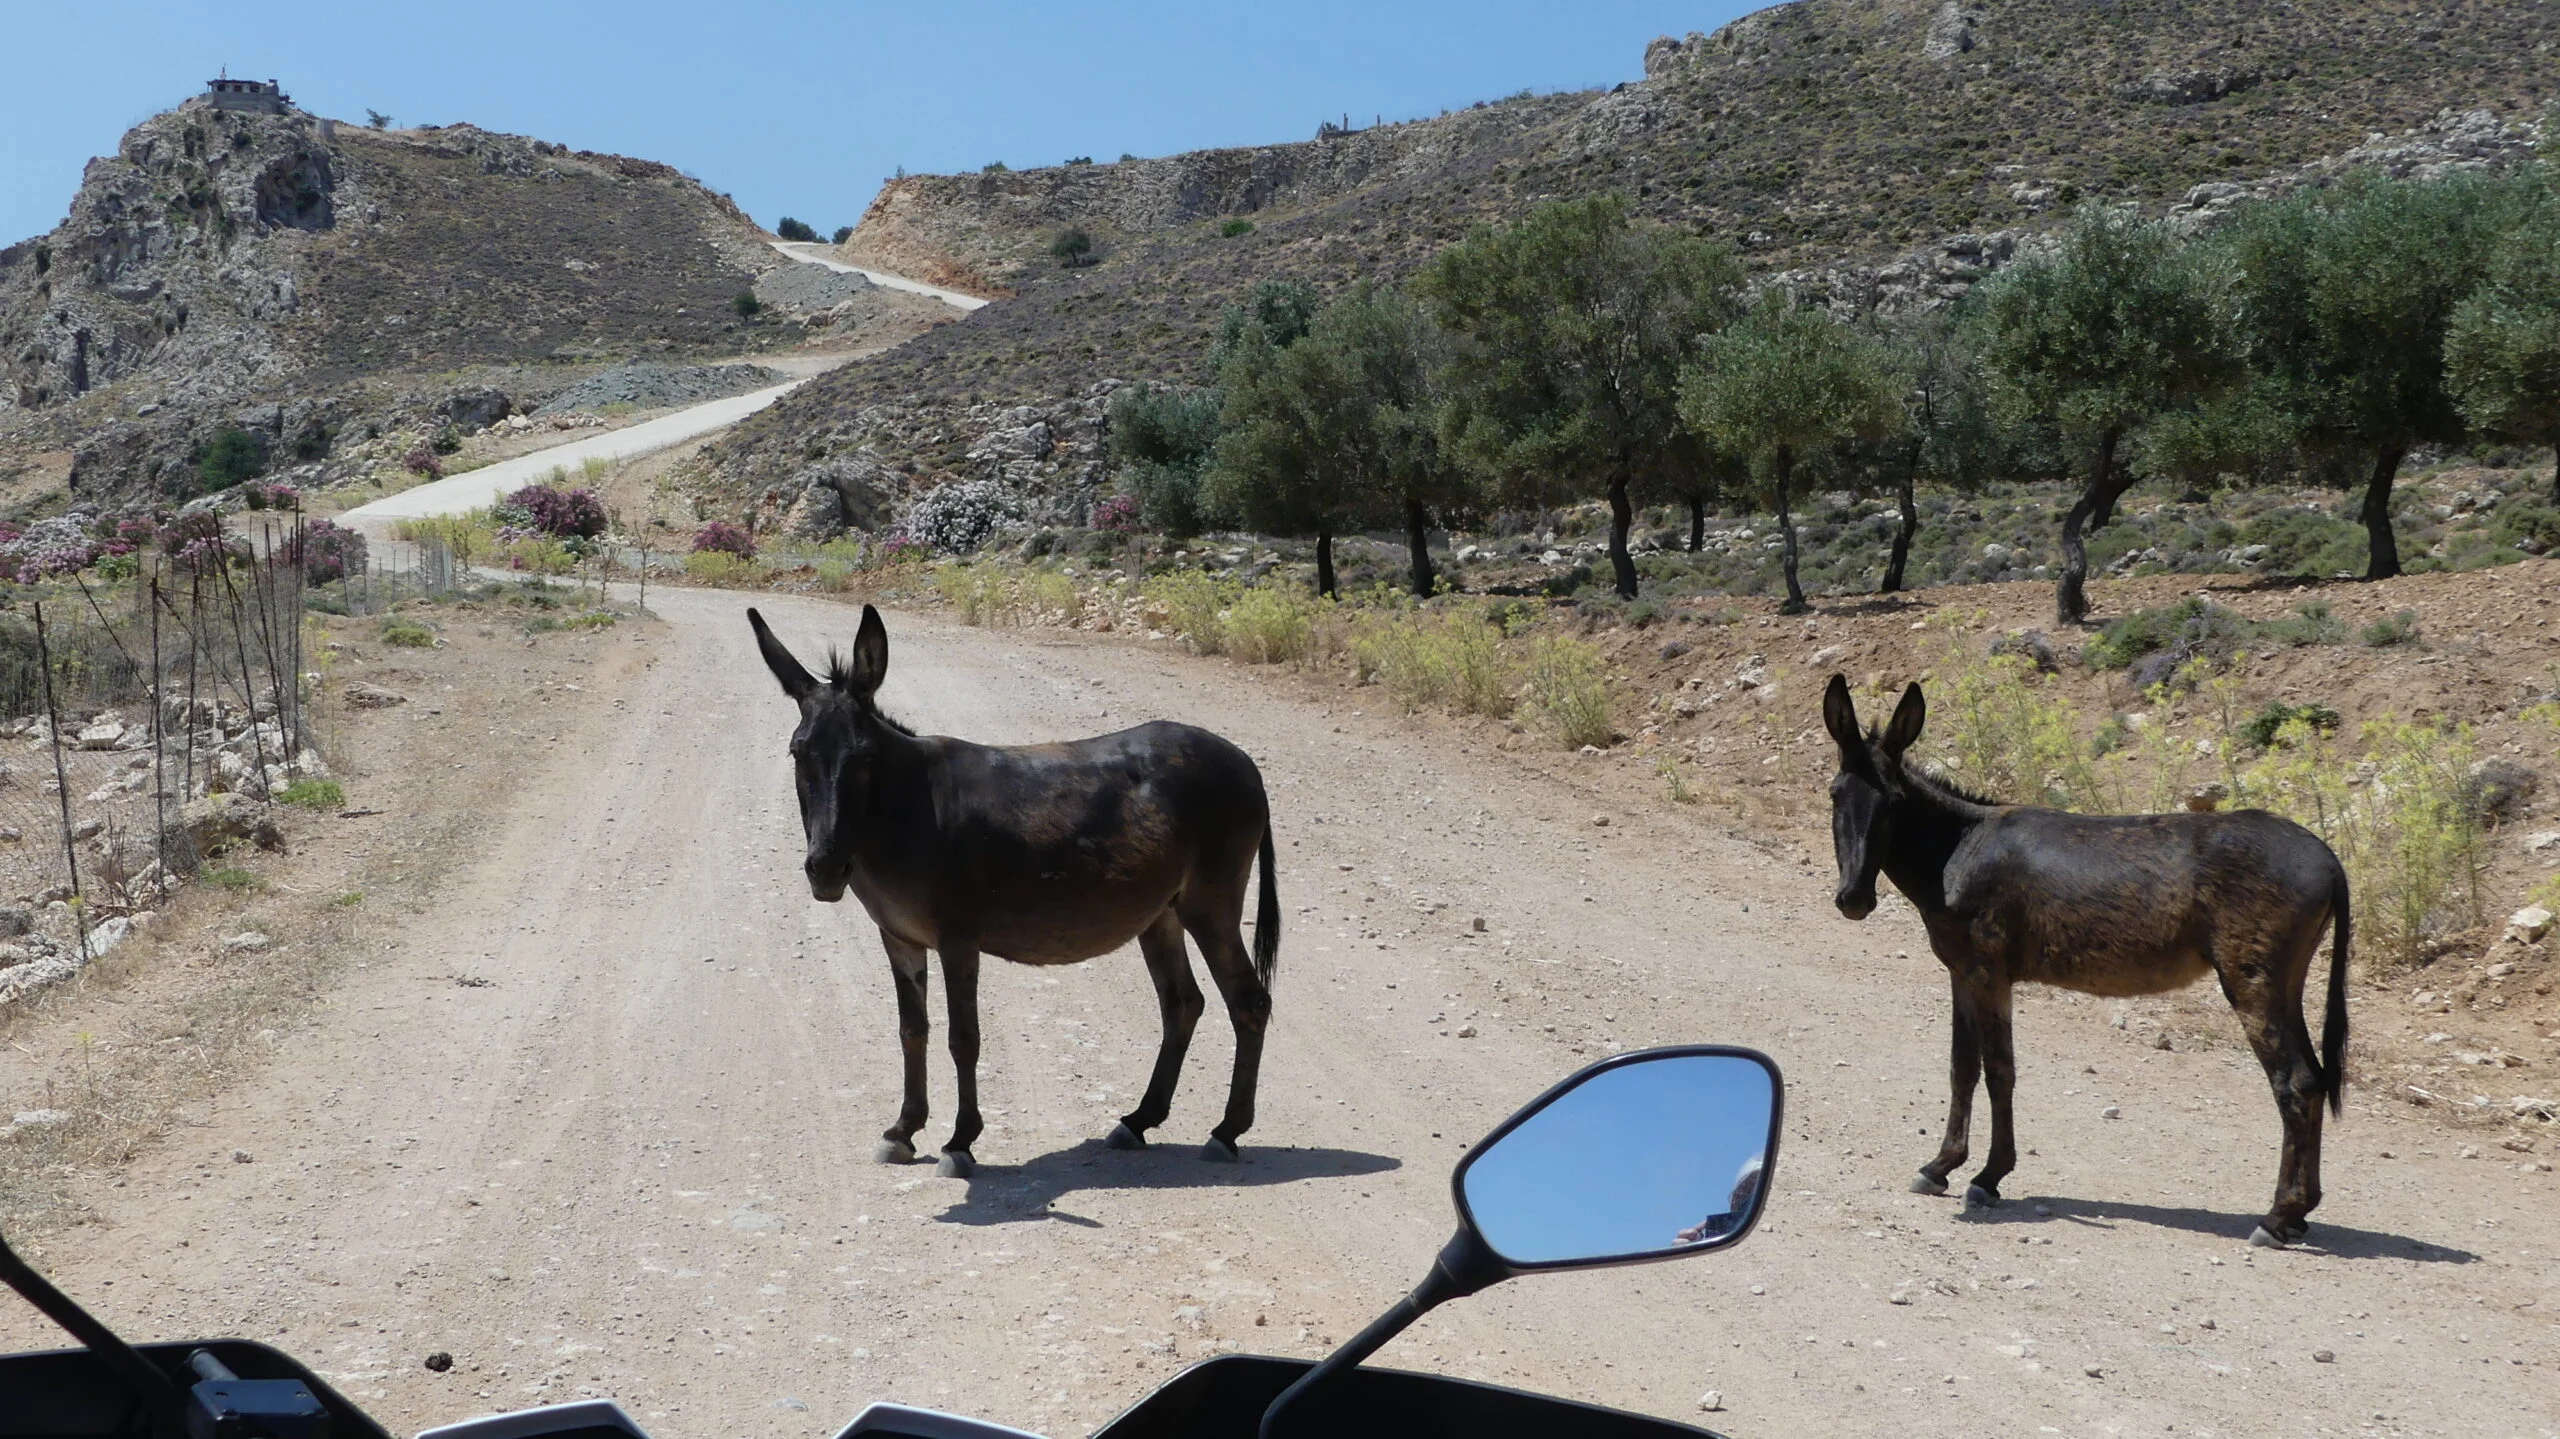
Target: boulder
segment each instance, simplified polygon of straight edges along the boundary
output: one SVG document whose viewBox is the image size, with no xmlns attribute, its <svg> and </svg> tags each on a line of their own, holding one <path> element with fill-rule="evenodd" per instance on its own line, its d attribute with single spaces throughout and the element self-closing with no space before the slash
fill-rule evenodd
<svg viewBox="0 0 2560 1439">
<path fill-rule="evenodd" d="M 392 707 L 408 702 L 405 696 L 385 688 L 359 681 L 347 683 L 340 691 L 340 698 L 348 707 L 356 709 L 379 709 Z"/>
<path fill-rule="evenodd" d="M 510 397 L 495 388 L 483 386 L 455 392 L 439 403 L 435 412 L 451 423 L 465 430 L 478 430 L 505 418 L 514 407 Z"/>
<path fill-rule="evenodd" d="M 813 483 L 803 489 L 784 515 L 782 521 L 783 531 L 797 538 L 819 542 L 833 539 L 844 532 L 846 507 L 841 493 L 829 484 Z"/>
<path fill-rule="evenodd" d="M 2002 635 L 1992 642 L 1989 652 L 1996 656 L 2014 655 L 2029 660 L 2040 673 L 2052 674 L 2059 670 L 2059 659 L 2047 636 L 2041 630 L 2029 629 Z"/>
<path fill-rule="evenodd" d="M 125 736 L 125 727 L 119 723 L 109 720 L 102 720 L 81 730 L 77 738 L 78 747 L 83 750 L 100 751 L 116 749 Z"/>
<path fill-rule="evenodd" d="M 234 794 L 212 794 L 187 805 L 168 846 L 170 867 L 184 873 L 202 860 L 243 841 L 272 852 L 284 851 L 283 835 L 269 806 Z"/>
<path fill-rule="evenodd" d="M 2465 798 L 2475 816 L 2483 821 L 2496 822 L 2506 820 L 2523 811 L 2538 791 L 2540 776 L 2531 768 L 2510 759 L 2495 756 L 2472 765 L 2464 785 Z"/>
</svg>

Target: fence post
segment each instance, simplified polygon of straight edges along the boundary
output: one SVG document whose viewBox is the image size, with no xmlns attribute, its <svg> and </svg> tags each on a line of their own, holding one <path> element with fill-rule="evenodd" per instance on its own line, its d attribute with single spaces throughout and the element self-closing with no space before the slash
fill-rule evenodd
<svg viewBox="0 0 2560 1439">
<path fill-rule="evenodd" d="M 34 601 L 33 610 L 49 733 L 49 746 L 55 767 L 59 806 L 61 840 L 64 849 L 72 893 L 71 905 L 83 965 L 91 959 L 84 898 L 78 869 L 66 763 L 63 756 L 60 714 L 56 699 L 45 619 L 41 601 Z"/>
<path fill-rule="evenodd" d="M 166 839 L 168 828 L 166 770 L 166 676 L 160 628 L 161 582 L 156 571 L 149 582 L 151 629 L 152 678 L 149 690 L 152 706 L 152 731 L 155 804 L 155 840 L 156 886 L 163 903 L 167 897 L 169 869 Z"/>
</svg>

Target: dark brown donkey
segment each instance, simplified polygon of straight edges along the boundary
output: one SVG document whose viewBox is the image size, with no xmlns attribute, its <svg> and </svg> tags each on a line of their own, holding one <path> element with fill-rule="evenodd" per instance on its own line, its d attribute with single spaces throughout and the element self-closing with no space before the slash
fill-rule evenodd
<svg viewBox="0 0 2560 1439">
<path fill-rule="evenodd" d="M 895 981 L 904 1064 L 904 1102 L 877 1155 L 884 1162 L 908 1162 L 927 1116 L 925 951 L 942 955 L 959 1107 L 940 1172 L 967 1176 L 982 1123 L 975 1080 L 980 1044 L 976 990 L 982 953 L 1030 965 L 1071 964 L 1138 940 L 1162 1007 L 1163 1039 L 1145 1096 L 1108 1136 L 1113 1148 L 1135 1149 L 1167 1117 L 1187 1046 L 1204 1003 L 1182 946 L 1186 929 L 1200 949 L 1236 1029 L 1236 1052 L 1228 1105 L 1202 1156 L 1231 1162 L 1254 1117 L 1256 1082 L 1281 931 L 1268 803 L 1256 765 L 1234 745 L 1202 729 L 1162 722 L 1072 743 L 995 747 L 915 734 L 880 712 L 875 698 L 887 665 L 887 635 L 878 612 L 866 604 L 851 658 L 832 657 L 826 681 L 809 674 L 752 608 L 747 613 L 763 658 L 802 714 L 790 744 L 806 838 L 805 872 L 815 898 L 836 903 L 850 887 L 879 928 Z M 1257 850 L 1262 868 L 1254 947 L 1249 957 L 1239 924 Z"/>
<path fill-rule="evenodd" d="M 1824 721 L 1842 756 L 1831 790 L 1841 913 L 1860 920 L 1874 909 L 1879 870 L 1919 909 L 1933 949 L 1951 975 L 1954 1007 L 1951 1108 L 1941 1150 L 1911 1185 L 1915 1193 L 1944 1194 L 1949 1174 L 1964 1162 L 1976 1079 L 1986 1080 L 1993 1117 L 1990 1155 L 1965 1194 L 1968 1208 L 1997 1204 L 1999 1183 L 2013 1170 L 2011 989 L 2022 980 L 2111 997 L 2167 992 L 2214 972 L 2271 1081 L 2285 1132 L 2274 1203 L 2250 1238 L 2274 1247 L 2300 1239 L 2318 1201 L 2322 1103 L 2339 1110 L 2347 1034 L 2348 882 L 2335 854 L 2307 829 L 2263 811 L 2096 817 L 1985 801 L 1903 761 L 1926 721 L 1922 687 L 1911 685 L 1882 731 L 1861 732 L 1845 680 L 1835 674 L 1824 695 Z M 2315 1054 L 2302 1012 L 2308 972 L 2325 927 L 2335 926 L 2322 1047 Z"/>
</svg>

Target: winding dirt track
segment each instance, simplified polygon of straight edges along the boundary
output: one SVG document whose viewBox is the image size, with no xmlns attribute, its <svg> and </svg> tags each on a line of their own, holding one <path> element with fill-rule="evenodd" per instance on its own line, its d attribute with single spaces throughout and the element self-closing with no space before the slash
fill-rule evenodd
<svg viewBox="0 0 2560 1439">
<path fill-rule="evenodd" d="M 1903 1191 L 1943 1112 L 1945 993 L 1906 905 L 1854 927 L 1829 910 L 1830 879 L 1658 805 L 1595 827 L 1593 798 L 1563 780 L 1384 719 L 1280 697 L 1229 666 L 1077 635 L 962 630 L 928 616 L 893 615 L 889 705 L 919 728 L 1002 742 L 1068 736 L 1168 715 L 1221 729 L 1261 761 L 1275 798 L 1287 924 L 1259 1123 L 1239 1169 L 1192 1158 L 1222 1102 L 1228 1034 L 1213 1004 L 1158 1150 L 1124 1156 L 1097 1142 L 1144 1083 L 1157 1025 L 1135 949 L 1062 972 L 988 965 L 983 1169 L 968 1182 L 869 1161 L 897 1094 L 887 966 L 858 907 L 808 899 L 783 747 L 793 712 L 756 662 L 735 594 L 662 592 L 656 663 L 618 695 L 620 723 L 561 750 L 434 912 L 372 958 L 261 1074 L 98 1199 L 105 1222 L 54 1241 L 47 1265 L 134 1336 L 242 1332 L 301 1352 L 398 1429 L 595 1392 L 617 1396 L 665 1439 L 824 1435 L 869 1397 L 954 1407 L 1060 1436 L 1081 1434 L 1187 1361 L 1221 1346 L 1306 1354 L 1349 1334 L 1419 1276 L 1448 1229 L 1447 1166 L 1499 1114 L 1596 1053 L 1676 1039 L 1742 1041 L 1776 1054 L 1791 1080 L 1789 1134 L 1772 1218 L 1742 1250 L 1686 1264 L 1522 1281 L 1442 1310 L 1381 1356 L 1768 1436 L 1907 1434 L 2548 1434 L 2560 1429 L 2560 1228 L 2552 1178 L 2502 1151 L 2456 1159 L 2456 1141 L 2358 1090 L 2333 1138 L 2314 1248 L 2271 1255 L 2243 1242 L 2271 1186 L 2278 1126 L 2261 1075 L 2244 1051 L 2153 1052 L 2110 1030 L 2101 1002 L 2022 999 L 2021 1165 L 2007 1207 L 1984 1221 Z M 766 613 L 804 654 L 853 631 L 845 607 L 767 597 Z M 35 1323 L 10 1315 L 0 1344 L 46 1343 Z M 948 1105 L 937 995 L 935 1096 Z"/>
</svg>

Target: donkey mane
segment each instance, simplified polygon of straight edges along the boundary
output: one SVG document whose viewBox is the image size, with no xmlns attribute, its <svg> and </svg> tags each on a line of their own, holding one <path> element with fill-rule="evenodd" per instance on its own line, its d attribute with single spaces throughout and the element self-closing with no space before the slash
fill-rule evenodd
<svg viewBox="0 0 2560 1439">
<path fill-rule="evenodd" d="M 851 656 L 831 648 L 828 655 L 826 679 L 830 686 L 848 693 L 854 692 L 855 662 Z M 916 736 L 914 730 L 879 707 L 875 698 L 862 702 L 871 715 L 896 733 L 909 737 Z"/>
<path fill-rule="evenodd" d="M 2009 808 L 2010 802 L 1991 797 L 1952 778 L 1934 766 L 1910 764 L 1903 771 L 1906 782 L 1933 792 L 1940 797 L 1989 808 Z"/>
</svg>

